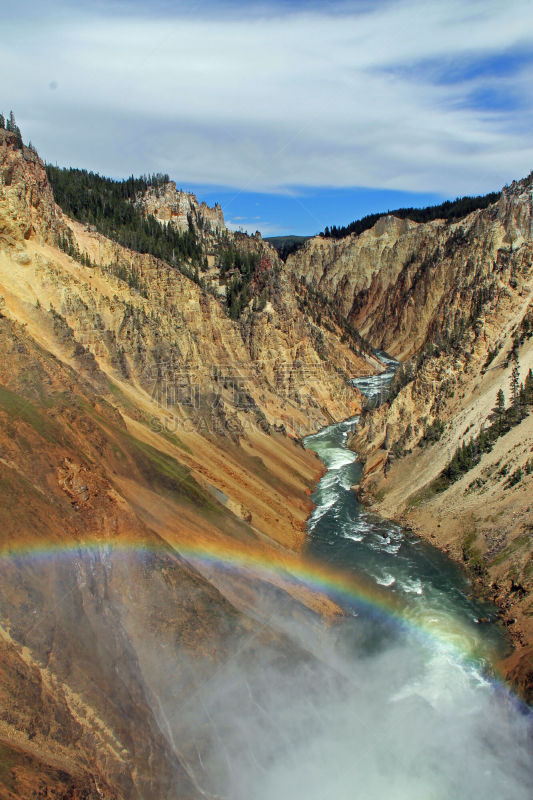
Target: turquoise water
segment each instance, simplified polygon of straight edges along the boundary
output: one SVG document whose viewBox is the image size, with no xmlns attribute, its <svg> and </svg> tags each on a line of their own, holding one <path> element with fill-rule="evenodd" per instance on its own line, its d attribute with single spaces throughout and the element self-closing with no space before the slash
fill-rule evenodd
<svg viewBox="0 0 533 800">
<path fill-rule="evenodd" d="M 379 517 L 362 507 L 350 487 L 359 480 L 361 471 L 356 455 L 346 447 L 347 436 L 357 424 L 356 418 L 326 428 L 305 439 L 306 446 L 316 452 L 328 469 L 311 497 L 316 507 L 308 522 L 307 552 L 317 560 L 356 578 L 360 576 L 370 579 L 382 593 L 390 593 L 404 611 L 404 615 L 414 628 L 422 626 L 430 638 L 433 626 L 437 636 L 447 629 L 466 639 L 457 646 L 479 651 L 480 665 L 488 668 L 489 653 L 495 650 L 502 652 L 507 646 L 498 622 L 497 608 L 474 598 L 468 581 L 462 570 L 441 552 L 397 524 Z M 360 617 L 359 629 L 367 631 L 366 646 L 379 647 L 379 640 L 389 643 L 392 636 L 401 636 L 402 632 L 386 616 L 381 620 L 373 616 L 370 625 L 365 618 L 365 610 L 354 602 L 348 610 Z"/>
</svg>

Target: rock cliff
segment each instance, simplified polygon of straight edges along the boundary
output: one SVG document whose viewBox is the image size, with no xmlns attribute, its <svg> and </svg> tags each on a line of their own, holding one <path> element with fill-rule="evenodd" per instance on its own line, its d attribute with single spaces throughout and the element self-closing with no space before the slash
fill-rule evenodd
<svg viewBox="0 0 533 800">
<path fill-rule="evenodd" d="M 41 160 L 12 135 L 0 130 L 0 608 L 0 798 L 51 797 L 63 800 L 125 800 L 130 797 L 213 798 L 203 765 L 215 736 L 199 687 L 243 662 L 260 672 L 265 657 L 289 671 L 305 668 L 311 657 L 274 626 L 271 612 L 281 596 L 288 614 L 310 626 L 314 636 L 339 613 L 334 603 L 289 578 L 293 565 L 301 563 L 310 492 L 321 470 L 316 458 L 300 446 L 301 435 L 360 411 L 360 398 L 347 379 L 380 369 L 360 330 L 377 346 L 412 361 L 393 397 L 376 412 L 364 414 L 354 445 L 367 461 L 360 493 L 384 513 L 399 516 L 470 566 L 484 588 L 504 606 L 517 647 L 508 671 L 528 689 L 532 576 L 530 494 L 531 416 L 507 432 L 473 470 L 443 492 L 426 491 L 458 445 L 489 418 L 498 388 L 509 386 L 511 349 L 517 352 L 523 374 L 532 362 L 531 338 L 521 336 L 532 300 L 530 180 L 508 186 L 496 204 L 459 222 L 421 225 L 386 217 L 363 235 L 338 242 L 315 238 L 284 267 L 266 242 L 225 231 L 221 209 L 208 209 L 170 184 L 136 199 L 143 212 L 199 236 L 206 259 L 202 279 L 191 279 L 167 262 L 125 248 L 62 213 L 54 201 Z M 236 276 L 224 270 L 223 253 L 229 247 L 258 257 L 251 281 L 269 289 L 265 300 L 253 294 L 232 319 L 226 294 Z M 237 568 L 243 560 L 275 567 L 250 579 Z M 217 554 L 235 569 L 213 569 Z M 57 245 L 69 241 L 71 256 Z"/>
<path fill-rule="evenodd" d="M 2 194 L 2 214 L 0 230 L 0 242 L 2 246 L 18 244 L 22 241 L 34 238 L 42 242 L 51 240 L 54 236 L 60 219 L 60 213 L 54 202 L 52 191 L 48 182 L 44 166 L 35 152 L 25 147 L 22 151 L 17 147 L 17 134 L 0 129 L 0 162 L 1 166 L 0 187 Z"/>
<path fill-rule="evenodd" d="M 310 658 L 271 625 L 270 603 L 283 596 L 294 614 L 311 620 L 316 630 L 339 611 L 332 602 L 283 577 L 299 559 L 311 504 L 308 495 L 322 467 L 299 443 L 299 437 L 327 422 L 331 413 L 343 418 L 357 409 L 359 401 L 345 377 L 374 369 L 370 359 L 353 351 L 333 323 L 326 332 L 300 312 L 289 276 L 279 276 L 274 298 L 261 309 L 245 308 L 239 321 L 230 319 L 221 301 L 167 263 L 123 248 L 62 214 L 54 202 L 42 163 L 30 149 L 19 149 L 15 138 L 0 130 L 0 525 L 1 529 L 0 632 L 0 798 L 42 797 L 117 800 L 138 796 L 189 798 L 210 797 L 202 765 L 214 734 L 204 722 L 192 737 L 187 724 L 199 682 L 206 682 L 227 663 L 260 665 L 265 655 L 296 669 Z M 254 580 L 208 566 L 215 553 L 277 565 L 268 575 Z M 71 257 L 56 245 L 65 236 L 85 259 Z M 255 240 L 246 245 L 268 253 L 267 246 Z"/>
<path fill-rule="evenodd" d="M 456 222 L 437 221 L 420 224 L 385 216 L 365 233 L 339 240 L 316 238 L 287 260 L 291 271 L 340 306 L 344 315 L 376 346 L 403 360 L 389 397 L 377 410 L 364 411 L 351 445 L 366 463 L 358 494 L 379 513 L 400 519 L 465 564 L 480 592 L 498 602 L 516 647 L 504 668 L 530 697 L 533 684 L 532 567 L 531 514 L 533 423 L 529 413 L 482 452 L 474 454 L 472 466 L 448 485 L 439 478 L 456 452 L 473 438 L 479 448 L 479 436 L 493 424 L 498 391 L 504 391 L 507 408 L 511 405 L 511 372 L 516 366 L 522 385 L 533 363 L 530 333 L 533 293 L 533 251 L 532 176 L 504 188 L 497 202 Z"/>
<path fill-rule="evenodd" d="M 223 233 L 226 229 L 223 212 L 219 204 L 211 208 L 203 202 L 199 203 L 195 195 L 181 190 L 177 190 L 175 182 L 171 181 L 160 187 L 152 187 L 138 197 L 134 204 L 146 215 L 152 214 L 160 223 L 171 225 L 180 231 L 187 231 L 191 225 L 197 232 L 206 233 Z"/>
<path fill-rule="evenodd" d="M 375 346 L 388 352 L 402 360 L 419 351 L 427 341 L 451 335 L 456 327 L 479 315 L 486 300 L 498 290 L 500 276 L 506 287 L 511 268 L 519 283 L 521 270 L 520 257 L 527 258 L 526 250 L 519 253 L 524 242 L 530 241 L 531 199 L 531 177 L 504 189 L 497 203 L 456 222 L 440 221 L 417 223 L 388 216 L 381 218 L 369 231 L 340 240 L 317 238 L 311 240 L 299 251 L 288 258 L 287 268 L 339 305 L 347 319 Z"/>
</svg>

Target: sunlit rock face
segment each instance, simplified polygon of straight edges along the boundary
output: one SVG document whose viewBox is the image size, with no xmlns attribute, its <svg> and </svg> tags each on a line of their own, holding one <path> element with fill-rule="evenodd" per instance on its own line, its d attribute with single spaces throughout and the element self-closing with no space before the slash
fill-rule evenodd
<svg viewBox="0 0 533 800">
<path fill-rule="evenodd" d="M 509 284 L 510 273 L 521 284 L 520 273 L 530 258 L 531 234 L 531 189 L 533 181 L 531 177 L 505 188 L 496 203 L 483 210 L 476 211 L 458 222 L 435 221 L 426 223 L 418 223 L 389 216 L 382 217 L 370 230 L 338 240 L 318 237 L 307 242 L 303 248 L 288 258 L 287 265 L 291 271 L 338 304 L 344 314 L 372 344 L 401 359 L 409 357 L 423 346 L 428 338 L 449 327 L 462 315 L 468 317 L 478 306 L 484 290 L 496 291 Z"/>
<path fill-rule="evenodd" d="M 357 354 L 334 325 L 320 327 L 301 311 L 292 278 L 285 273 L 274 250 L 260 239 L 227 233 L 232 246 L 259 254 L 262 269 L 271 275 L 272 300 L 257 309 L 251 299 L 238 321 L 230 319 L 225 308 L 226 288 L 216 264 L 220 243 L 218 223 L 197 232 L 210 265 L 205 274 L 208 292 L 166 262 L 124 248 L 97 233 L 93 228 L 66 218 L 54 203 L 42 162 L 30 149 L 18 150 L 15 136 L 2 131 L 0 155 L 0 240 L 4 245 L 0 266 L 7 294 L 13 298 L 11 313 L 43 340 L 48 329 L 34 312 L 54 310 L 55 348 L 75 355 L 76 364 L 97 377 L 98 369 L 116 380 L 134 384 L 167 405 L 170 413 L 196 430 L 213 419 L 216 432 L 232 427 L 236 435 L 252 422 L 275 425 L 298 437 L 334 419 L 340 419 L 358 410 L 358 393 L 347 386 L 348 378 L 376 370 L 376 362 L 364 354 Z M 54 247 L 58 236 L 67 233 L 94 265 L 89 269 Z M 178 194 L 167 185 L 160 200 L 164 206 L 166 193 Z M 116 271 L 131 280 L 116 278 Z"/>
<path fill-rule="evenodd" d="M 226 228 L 222 209 L 218 203 L 212 208 L 203 202 L 199 203 L 195 195 L 191 193 L 176 189 L 176 183 L 171 181 L 160 187 L 151 187 L 137 199 L 135 205 L 147 215 L 152 214 L 160 223 L 169 223 L 179 231 L 186 231 L 191 227 L 198 232 L 204 233 L 219 233 L 224 232 Z"/>
<path fill-rule="evenodd" d="M 383 405 L 362 415 L 350 442 L 366 465 L 357 490 L 360 498 L 384 515 L 400 518 L 469 567 L 479 590 L 500 602 L 517 650 L 505 665 L 510 674 L 531 697 L 532 674 L 530 661 L 533 638 L 530 609 L 533 590 L 529 533 L 531 522 L 530 498 L 533 479 L 531 468 L 532 419 L 530 414 L 504 436 L 446 491 L 436 491 L 434 482 L 449 463 L 456 451 L 493 423 L 497 394 L 503 390 L 507 407 L 511 404 L 511 374 L 515 362 L 522 385 L 533 365 L 533 344 L 530 333 L 533 319 L 533 179 L 531 175 L 504 188 L 495 203 L 456 222 L 435 221 L 420 224 L 388 216 L 380 219 L 371 230 L 339 240 L 316 238 L 288 259 L 289 269 L 335 302 L 373 344 L 404 361 L 392 386 L 392 395 L 383 394 Z"/>
<path fill-rule="evenodd" d="M 358 395 L 346 386 L 346 378 L 376 370 L 379 364 L 348 345 L 331 317 L 323 327 L 299 307 L 298 285 L 264 245 L 261 253 L 279 274 L 272 300 L 259 311 L 247 307 L 237 322 L 229 318 L 221 302 L 169 265 L 121 247 L 64 216 L 54 204 L 40 159 L 2 132 L 0 144 L 0 468 L 0 798 L 47 796 L 63 800 L 127 800 L 136 796 L 182 800 L 226 796 L 236 800 L 321 797 L 333 774 L 337 798 L 349 797 L 366 767 L 364 791 L 383 797 L 382 751 L 393 752 L 405 797 L 432 789 L 434 754 L 427 751 L 422 780 L 418 755 L 430 731 L 443 731 L 436 746 L 469 742 L 491 703 L 490 695 L 479 700 L 439 666 L 424 683 L 424 665 L 409 647 L 391 662 L 343 660 L 340 607 L 332 600 L 283 574 L 299 561 L 306 539 L 305 521 L 312 509 L 309 495 L 323 470 L 319 461 L 300 446 L 299 436 L 359 410 Z M 216 208 L 211 216 L 170 187 L 168 209 L 174 204 L 177 219 L 206 220 L 210 247 L 223 221 Z M 55 246 L 56 234 L 67 228 L 93 266 L 83 266 Z M 109 269 L 110 264 L 135 273 L 146 289 L 145 294 Z M 503 755 L 521 751 L 505 721 Z M 466 707 L 474 713 L 458 738 L 455 712 Z M 438 687 L 449 679 L 458 690 L 439 703 Z M 416 712 L 416 748 L 402 732 Z M 442 777 L 449 796 L 456 795 L 456 769 Z M 367 729 L 379 719 L 371 755 L 366 758 Z M 513 799 L 521 797 L 521 773 L 512 786 Z M 500 759 L 495 785 L 500 787 L 505 776 Z M 354 762 L 352 742 L 359 742 L 361 757 Z M 398 226 L 399 235 L 409 236 L 413 225 Z M 153 211 L 173 219 L 154 199 Z M 455 765 L 456 749 L 443 762 Z M 376 237 L 387 237 L 388 220 Z M 361 704 L 362 685 L 371 701 Z M 263 247 L 257 240 L 242 246 Z"/>
<path fill-rule="evenodd" d="M 308 658 L 257 615 L 269 595 L 287 597 L 295 614 L 316 618 L 338 614 L 335 603 L 275 576 L 263 581 L 201 568 L 180 554 L 185 551 L 244 553 L 249 560 L 282 562 L 297 557 L 305 542 L 305 521 L 312 507 L 309 495 L 322 466 L 300 446 L 298 437 L 326 423 L 331 412 L 340 418 L 351 413 L 359 396 L 346 385 L 346 376 L 373 368 L 331 332 L 321 332 L 299 311 L 289 279 L 280 275 L 277 296 L 260 311 L 245 309 L 239 322 L 229 318 L 222 303 L 168 264 L 118 246 L 89 227 L 65 218 L 54 202 L 42 163 L 32 150 L 18 148 L 15 135 L 0 132 L 0 485 L 1 569 L 0 590 L 0 797 L 9 799 L 42 795 L 73 800 L 121 800 L 137 796 L 188 799 L 203 796 L 197 778 L 211 742 L 203 724 L 190 737 L 185 714 L 197 680 L 205 682 L 238 652 L 259 666 L 264 655 L 288 665 L 304 664 Z M 56 247 L 57 236 L 67 231 L 93 265 L 85 266 Z M 143 293 L 113 273 L 109 264 L 138 277 L 147 290 Z M 336 367 L 337 351 L 346 371 L 343 376 Z M 270 250 L 255 240 L 246 246 Z"/>
<path fill-rule="evenodd" d="M 0 222 L 0 245 L 14 245 L 21 240 L 28 240 L 34 236 L 42 240 L 52 241 L 60 215 L 59 210 L 55 204 L 44 166 L 37 154 L 27 148 L 22 151 L 18 149 L 16 134 L 0 128 L 0 163 L 1 167 L 0 182 L 1 209 Z"/>
</svg>

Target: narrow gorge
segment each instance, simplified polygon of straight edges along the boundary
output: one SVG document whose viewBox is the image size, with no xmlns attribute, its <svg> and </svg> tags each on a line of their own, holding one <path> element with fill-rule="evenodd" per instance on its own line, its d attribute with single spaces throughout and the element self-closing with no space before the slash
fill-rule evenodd
<svg viewBox="0 0 533 800">
<path fill-rule="evenodd" d="M 532 176 L 504 188 L 494 201 L 458 219 L 416 222 L 387 215 L 359 235 L 314 237 L 283 261 L 268 241 L 227 229 L 220 206 L 209 207 L 162 175 L 119 181 L 44 164 L 35 152 L 2 128 L 0 138 L 0 799 L 49 797 L 59 800 L 336 798 L 383 798 L 528 798 L 533 777 L 530 760 L 533 677 L 532 434 Z"/>
</svg>

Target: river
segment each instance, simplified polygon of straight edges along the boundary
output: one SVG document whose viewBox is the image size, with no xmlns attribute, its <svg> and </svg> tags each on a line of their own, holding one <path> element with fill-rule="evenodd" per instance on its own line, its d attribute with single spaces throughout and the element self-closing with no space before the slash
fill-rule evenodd
<svg viewBox="0 0 533 800">
<path fill-rule="evenodd" d="M 347 622 L 342 623 L 343 656 L 350 665 L 351 686 L 336 710 L 335 731 L 322 731 L 318 742 L 329 758 L 316 771 L 316 779 L 325 783 L 321 789 L 311 782 L 300 784 L 293 774 L 277 784 L 282 797 L 287 797 L 287 783 L 295 788 L 291 797 L 375 800 L 398 798 L 413 800 L 482 798 L 516 800 L 533 797 L 533 773 L 531 761 L 531 731 L 527 711 L 504 689 L 491 668 L 491 659 L 506 647 L 494 607 L 476 600 L 464 572 L 441 552 L 396 523 L 375 516 L 359 504 L 351 486 L 359 480 L 361 468 L 356 455 L 346 447 L 347 436 L 357 423 L 356 418 L 329 426 L 305 439 L 305 446 L 315 451 L 327 468 L 312 497 L 316 507 L 308 522 L 307 556 L 347 578 L 343 585 L 352 581 L 355 591 L 333 595 L 346 611 Z M 354 382 L 373 400 L 395 373 L 393 367 L 381 377 L 366 378 Z M 327 701 L 319 713 L 328 715 Z M 276 793 L 266 792 L 259 796 L 273 798 Z M 308 765 L 300 771 L 314 770 Z"/>
<path fill-rule="evenodd" d="M 478 652 L 480 668 L 488 668 L 493 652 L 502 652 L 505 647 L 503 634 L 498 625 L 497 608 L 476 599 L 472 594 L 471 587 L 463 571 L 443 553 L 399 525 L 369 512 L 359 503 L 351 486 L 359 481 L 361 468 L 356 455 L 346 447 L 347 436 L 357 423 L 356 418 L 326 428 L 305 439 L 306 446 L 316 452 L 327 469 L 311 498 L 317 505 L 308 522 L 307 555 L 352 577 L 355 583 L 362 577 L 374 582 L 384 598 L 375 602 L 385 606 L 381 626 L 372 618 L 372 638 L 377 640 L 381 634 L 389 641 L 396 624 L 388 618 L 387 608 L 390 604 L 397 609 L 394 617 L 402 616 L 412 629 L 424 629 L 431 638 L 431 626 L 435 626 L 437 639 L 445 646 L 447 634 L 465 638 L 463 642 L 457 641 L 456 646 L 467 652 Z M 357 595 L 351 603 L 348 597 L 348 610 L 361 616 Z M 394 596 L 387 602 L 386 593 Z M 366 620 L 363 609 L 361 624 Z"/>
<path fill-rule="evenodd" d="M 423 632 L 431 643 L 431 648 L 453 646 L 459 652 L 473 657 L 469 666 L 474 673 L 490 671 L 492 657 L 503 654 L 506 648 L 505 636 L 499 626 L 496 607 L 480 601 L 472 595 L 471 587 L 464 572 L 442 552 L 397 524 L 369 512 L 358 501 L 351 487 L 360 480 L 362 469 L 356 455 L 346 444 L 349 433 L 356 427 L 358 417 L 322 429 L 304 440 L 305 446 L 316 453 L 327 469 L 311 498 L 316 505 L 307 525 L 307 554 L 352 578 L 356 585 L 361 576 L 382 589 L 373 605 L 383 609 L 381 615 L 372 614 L 371 624 L 367 624 L 368 603 L 361 604 L 356 592 L 353 600 L 348 599 L 347 610 L 360 618 L 358 627 L 369 629 L 367 646 L 379 647 L 379 642 L 388 644 L 392 636 L 404 636 L 406 629 Z M 385 366 L 384 373 L 351 380 L 372 405 L 377 405 L 394 376 L 398 363 L 383 353 L 378 353 Z"/>
</svg>

